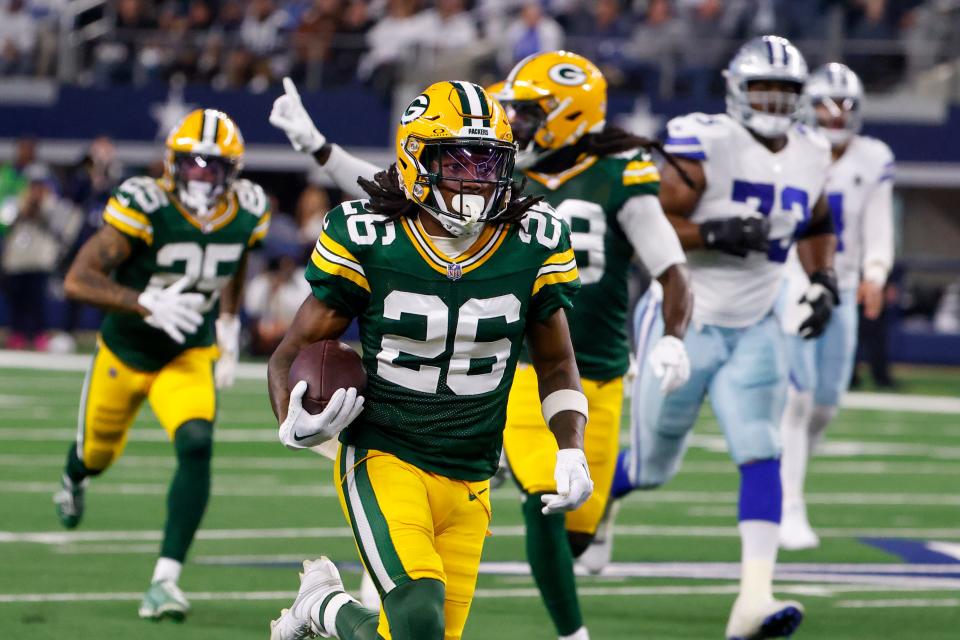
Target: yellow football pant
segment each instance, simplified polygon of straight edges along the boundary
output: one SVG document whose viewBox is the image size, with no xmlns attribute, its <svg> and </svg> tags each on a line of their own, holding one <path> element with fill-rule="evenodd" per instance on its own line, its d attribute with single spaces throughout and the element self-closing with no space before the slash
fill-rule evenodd
<svg viewBox="0 0 960 640">
<path fill-rule="evenodd" d="M 157 372 L 145 372 L 134 369 L 125 364 L 101 341 L 83 385 L 78 422 L 78 453 L 86 468 L 101 472 L 120 456 L 125 446 L 129 430 L 145 398 L 149 401 L 155 415 L 172 441 L 177 428 L 193 418 L 213 422 L 216 409 L 216 398 L 213 374 L 213 365 L 218 355 L 216 346 L 187 349 Z"/>
<path fill-rule="evenodd" d="M 456 480 L 425 471 L 388 453 L 341 445 L 335 466 L 335 482 L 345 516 L 352 528 L 360 557 L 383 598 L 394 588 L 409 581 L 428 578 L 438 580 L 445 585 L 445 640 L 455 640 L 461 637 L 473 597 L 483 546 L 491 516 L 488 481 L 472 482 Z M 378 627 L 379 637 L 391 639 L 388 620 L 382 607 Z"/>
<path fill-rule="evenodd" d="M 553 435 L 542 416 L 536 373 L 530 365 L 518 365 L 508 402 L 507 419 L 504 435 L 504 446 L 511 471 L 526 494 L 556 492 L 554 472 L 558 447 Z M 581 380 L 588 402 L 589 418 L 585 432 L 584 449 L 594 486 L 593 494 L 580 508 L 566 515 L 566 530 L 593 535 L 605 510 L 615 469 L 619 446 L 618 442 L 623 398 L 623 378 L 600 382 L 587 379 Z"/>
</svg>

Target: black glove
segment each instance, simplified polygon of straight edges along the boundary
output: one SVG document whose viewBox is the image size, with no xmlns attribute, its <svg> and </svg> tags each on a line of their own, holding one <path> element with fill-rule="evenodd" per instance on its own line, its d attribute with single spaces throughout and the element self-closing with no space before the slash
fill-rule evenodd
<svg viewBox="0 0 960 640">
<path fill-rule="evenodd" d="M 769 219 L 760 217 L 734 217 L 707 221 L 700 224 L 700 234 L 706 247 L 718 250 L 739 257 L 746 257 L 749 251 L 767 252 L 769 245 L 768 235 L 770 228 Z"/>
<path fill-rule="evenodd" d="M 833 307 L 840 303 L 836 275 L 832 269 L 815 272 L 810 277 L 810 284 L 800 300 L 800 305 L 806 307 L 807 315 L 799 327 L 798 334 L 805 339 L 812 339 L 820 336 L 824 331 L 831 317 Z"/>
</svg>

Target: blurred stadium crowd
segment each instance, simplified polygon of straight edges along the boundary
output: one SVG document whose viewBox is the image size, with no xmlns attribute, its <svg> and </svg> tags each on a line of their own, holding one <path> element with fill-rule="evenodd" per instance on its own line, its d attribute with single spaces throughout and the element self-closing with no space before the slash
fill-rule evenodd
<svg viewBox="0 0 960 640">
<path fill-rule="evenodd" d="M 814 52 L 824 47 L 803 47 L 804 41 L 839 42 L 845 58 L 870 87 L 889 86 L 904 77 L 960 55 L 960 0 L 0 0 L 0 75 L 57 76 L 62 81 L 98 86 L 167 82 L 172 79 L 262 92 L 288 74 L 307 89 L 365 83 L 387 92 L 407 64 L 429 67 L 460 61 L 493 78 L 530 53 L 567 47 L 597 62 L 613 85 L 700 97 L 723 90 L 716 73 L 738 44 L 752 35 L 775 32 L 800 43 L 802 49 Z"/>
</svg>

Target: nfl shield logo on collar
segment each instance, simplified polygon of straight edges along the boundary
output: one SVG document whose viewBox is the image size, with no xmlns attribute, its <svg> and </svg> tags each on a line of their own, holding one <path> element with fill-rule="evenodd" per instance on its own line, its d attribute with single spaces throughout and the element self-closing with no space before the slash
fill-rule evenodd
<svg viewBox="0 0 960 640">
<path fill-rule="evenodd" d="M 462 276 L 462 269 L 459 263 L 447 263 L 447 277 L 451 280 L 455 281 L 460 279 Z"/>
</svg>

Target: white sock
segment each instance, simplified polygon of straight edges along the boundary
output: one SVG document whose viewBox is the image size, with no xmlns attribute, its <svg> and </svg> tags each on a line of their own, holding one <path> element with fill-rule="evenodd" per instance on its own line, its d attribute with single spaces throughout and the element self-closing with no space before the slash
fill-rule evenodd
<svg viewBox="0 0 960 640">
<path fill-rule="evenodd" d="M 809 450 L 811 455 L 814 452 L 822 440 L 827 427 L 836 415 L 838 410 L 836 406 L 822 405 L 815 405 L 812 410 L 809 422 Z"/>
<path fill-rule="evenodd" d="M 559 640 L 589 640 L 589 634 L 586 627 L 582 626 L 576 631 L 572 634 L 564 636 L 560 636 Z"/>
<path fill-rule="evenodd" d="M 169 558 L 161 557 L 157 561 L 151 582 L 163 581 L 167 580 L 178 583 L 182 568 L 182 563 Z"/>
<path fill-rule="evenodd" d="M 772 584 L 779 543 L 779 525 L 773 522 L 760 520 L 746 520 L 739 523 L 742 545 L 742 554 L 740 596 L 755 599 L 772 599 Z"/>
<path fill-rule="evenodd" d="M 359 604 L 355 599 L 345 592 L 341 592 L 330 598 L 326 607 L 321 611 L 321 607 L 326 598 L 322 598 L 312 606 L 309 612 L 310 619 L 315 625 L 319 624 L 331 637 L 339 638 L 336 632 L 336 618 L 339 612 L 344 605 L 351 602 Z"/>
<path fill-rule="evenodd" d="M 803 490 L 809 454 L 809 435 L 808 426 L 813 408 L 812 393 L 796 391 L 791 385 L 788 391 L 787 401 L 781 420 L 781 436 L 783 449 L 781 456 L 781 474 L 784 506 L 787 507 L 803 503 Z"/>
</svg>

